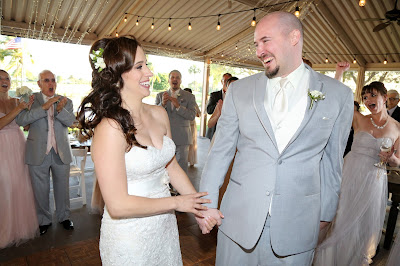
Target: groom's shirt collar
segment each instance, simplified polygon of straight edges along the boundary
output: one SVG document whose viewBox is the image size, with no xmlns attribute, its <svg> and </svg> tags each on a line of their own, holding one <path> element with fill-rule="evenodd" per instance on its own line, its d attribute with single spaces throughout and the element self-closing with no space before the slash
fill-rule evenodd
<svg viewBox="0 0 400 266">
<path fill-rule="evenodd" d="M 49 97 L 45 95 L 41 92 L 40 91 L 41 96 L 42 94 L 43 100 L 45 103 L 50 99 L 54 97 L 54 95 L 50 97 Z"/>
</svg>

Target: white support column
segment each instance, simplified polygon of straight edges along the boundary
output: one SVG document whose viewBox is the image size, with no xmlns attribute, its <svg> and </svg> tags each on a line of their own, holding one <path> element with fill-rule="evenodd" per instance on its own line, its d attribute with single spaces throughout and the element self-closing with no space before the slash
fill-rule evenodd
<svg viewBox="0 0 400 266">
<path fill-rule="evenodd" d="M 209 87 L 210 67 L 210 57 L 206 57 L 204 61 L 203 81 L 202 98 L 201 107 L 200 128 L 200 136 L 205 137 L 206 132 L 207 114 L 206 108 L 208 99 Z"/>
</svg>

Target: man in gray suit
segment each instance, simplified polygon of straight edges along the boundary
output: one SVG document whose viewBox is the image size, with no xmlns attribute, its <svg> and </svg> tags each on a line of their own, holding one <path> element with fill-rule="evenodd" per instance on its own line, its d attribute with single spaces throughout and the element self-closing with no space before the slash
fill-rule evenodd
<svg viewBox="0 0 400 266">
<path fill-rule="evenodd" d="M 170 121 L 172 138 L 176 146 L 176 158 L 181 168 L 187 173 L 188 167 L 188 159 L 189 145 L 192 144 L 192 136 L 189 122 L 195 120 L 196 111 L 195 106 L 196 104 L 194 95 L 189 92 L 185 91 L 180 88 L 182 75 L 178 70 L 174 70 L 169 73 L 169 80 L 170 88 L 168 91 L 157 93 L 155 104 L 162 106 L 166 109 Z"/>
<path fill-rule="evenodd" d="M 49 200 L 50 182 L 50 172 L 51 170 L 52 176 L 57 219 L 67 231 L 73 229 L 73 223 L 69 220 L 70 214 L 69 187 L 69 177 L 70 165 L 72 158 L 68 135 L 68 126 L 71 126 L 75 120 L 75 116 L 73 113 L 73 105 L 70 99 L 55 94 L 57 84 L 54 74 L 48 70 L 44 70 L 39 75 L 38 85 L 42 92 L 34 94 L 34 102 L 30 110 L 23 110 L 16 118 L 16 122 L 22 126 L 30 125 L 26 146 L 25 161 L 29 168 L 35 198 L 40 234 L 46 233 L 52 221 L 52 215 L 50 212 Z"/>
<path fill-rule="evenodd" d="M 262 61 L 266 73 L 260 73 L 237 81 L 231 85 L 226 96 L 219 121 L 214 144 L 209 154 L 201 179 L 200 190 L 209 192 L 208 196 L 212 201 L 204 215 L 212 217 L 217 220 L 219 225 L 216 265 L 311 265 L 312 260 L 320 229 L 326 226 L 335 217 L 340 189 L 343 160 L 342 156 L 350 129 L 353 112 L 353 95 L 350 89 L 336 80 L 320 74 L 302 63 L 303 32 L 301 23 L 293 14 L 285 12 L 274 12 L 261 19 L 255 30 L 254 41 L 258 58 Z M 229 183 L 221 204 L 221 214 L 217 209 L 219 190 L 236 150 L 236 155 Z M 208 233 L 202 218 L 196 218 L 204 234 Z"/>
</svg>

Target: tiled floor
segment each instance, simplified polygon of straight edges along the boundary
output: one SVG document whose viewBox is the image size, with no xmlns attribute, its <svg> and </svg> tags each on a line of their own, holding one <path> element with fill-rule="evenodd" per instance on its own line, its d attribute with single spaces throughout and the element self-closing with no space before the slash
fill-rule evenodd
<svg viewBox="0 0 400 266">
<path fill-rule="evenodd" d="M 100 215 L 92 213 L 90 206 L 91 192 L 93 185 L 93 164 L 89 158 L 87 165 L 86 177 L 87 195 L 88 205 L 84 206 L 76 203 L 71 206 L 72 209 L 71 218 L 74 222 L 75 228 L 73 231 L 67 231 L 54 221 L 48 232 L 44 235 L 29 241 L 17 247 L 10 247 L 0 251 L 0 265 L 94 265 L 101 265 L 100 257 L 98 247 L 99 232 L 101 219 Z M 184 265 L 196 265 L 200 266 L 215 265 L 216 239 L 216 233 L 214 229 L 210 235 L 202 235 L 192 214 L 177 213 L 178 224 L 180 237 L 181 248 Z M 198 188 L 201 174 L 204 165 L 208 150 L 209 143 L 208 139 L 198 138 L 198 153 L 199 163 L 193 167 L 189 167 L 189 176 L 196 189 Z M 381 248 L 379 254 L 374 259 L 373 266 L 385 266 L 389 251 Z M 399 230 L 400 222 L 398 221 L 395 234 Z M 381 247 L 383 244 L 384 234 L 381 241 Z M 71 194 L 77 192 L 71 190 Z"/>
</svg>

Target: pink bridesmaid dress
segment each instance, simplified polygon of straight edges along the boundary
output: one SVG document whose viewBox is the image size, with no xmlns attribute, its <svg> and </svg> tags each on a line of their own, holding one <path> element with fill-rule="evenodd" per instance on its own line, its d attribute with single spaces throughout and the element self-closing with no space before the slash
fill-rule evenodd
<svg viewBox="0 0 400 266">
<path fill-rule="evenodd" d="M 29 174 L 28 167 L 24 162 L 25 146 L 25 139 L 21 130 L 14 120 L 9 124 L 0 130 L 0 214 L 0 248 L 4 248 L 15 244 L 17 245 L 38 235 L 38 223 L 36 213 L 34 197 L 30 178 Z M 6 115 L 0 112 L 0 118 Z"/>
</svg>

